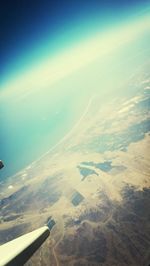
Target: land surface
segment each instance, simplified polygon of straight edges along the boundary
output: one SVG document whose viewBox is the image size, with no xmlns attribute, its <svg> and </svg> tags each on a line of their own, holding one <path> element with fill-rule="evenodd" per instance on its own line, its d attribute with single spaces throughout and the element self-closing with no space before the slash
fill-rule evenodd
<svg viewBox="0 0 150 266">
<path fill-rule="evenodd" d="M 3 243 L 43 225 L 50 215 L 57 221 L 49 238 L 26 265 L 62 265 L 78 266 L 82 265 L 91 266 L 102 265 L 107 266 L 111 265 L 126 266 L 148 266 L 150 262 L 150 166 L 149 158 L 150 142 L 150 78 L 144 67 L 141 71 L 128 80 L 127 84 L 123 84 L 117 96 L 109 100 L 106 104 L 100 105 L 98 95 L 94 96 L 86 114 L 69 137 L 53 150 L 42 158 L 7 181 L 0 189 L 0 243 Z"/>
</svg>

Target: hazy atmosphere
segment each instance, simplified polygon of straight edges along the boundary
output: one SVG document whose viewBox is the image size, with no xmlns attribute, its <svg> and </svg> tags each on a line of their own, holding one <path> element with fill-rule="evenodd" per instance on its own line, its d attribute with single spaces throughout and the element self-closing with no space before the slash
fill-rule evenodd
<svg viewBox="0 0 150 266">
<path fill-rule="evenodd" d="M 0 157 L 5 166 L 0 172 L 0 244 L 4 243 L 43 224 L 49 216 L 53 216 L 56 221 L 56 225 L 52 231 L 51 237 L 26 265 L 75 265 L 107 265 L 116 265 L 120 266 L 131 265 L 148 266 L 150 261 L 150 229 L 149 225 L 150 195 L 150 178 L 149 150 L 150 118 L 149 112 L 150 102 L 150 72 L 149 50 L 150 36 L 150 21 L 149 17 L 150 7 L 147 1 L 31 1 L 21 1 L 2 1 L 0 15 L 2 41 L 0 45 L 1 64 L 0 69 Z"/>
</svg>

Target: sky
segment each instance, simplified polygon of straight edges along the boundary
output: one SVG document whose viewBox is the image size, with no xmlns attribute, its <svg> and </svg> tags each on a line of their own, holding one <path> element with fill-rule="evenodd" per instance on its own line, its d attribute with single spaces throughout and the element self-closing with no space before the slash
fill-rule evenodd
<svg viewBox="0 0 150 266">
<path fill-rule="evenodd" d="M 102 31 L 117 24 L 120 24 L 141 13 L 148 7 L 148 1 L 132 0 L 121 0 L 107 1 L 95 0 L 91 1 L 79 0 L 74 1 L 70 0 L 51 1 L 45 0 L 31 0 L 33 1 L 25 0 L 20 1 L 18 0 L 2 0 L 0 5 L 0 30 L 1 34 L 0 51 L 1 65 L 0 63 L 1 82 L 6 81 L 12 76 L 16 75 L 20 72 L 50 55 L 56 54 L 63 49 L 72 45 L 76 42 L 81 40 L 87 36 L 93 34 L 98 31 Z"/>
<path fill-rule="evenodd" d="M 105 102 L 113 90 L 127 80 L 135 68 L 144 62 L 147 57 L 148 43 L 147 33 L 149 25 L 148 15 L 149 5 L 147 1 L 80 1 L 62 1 L 23 1 L 6 1 L 1 1 L 0 16 L 0 29 L 1 33 L 0 52 L 0 121 L 1 125 L 0 136 L 0 157 L 6 166 L 0 173 L 1 178 L 14 174 L 41 156 L 60 141 L 78 122 L 85 112 L 93 95 L 98 92 L 103 98 Z"/>
</svg>

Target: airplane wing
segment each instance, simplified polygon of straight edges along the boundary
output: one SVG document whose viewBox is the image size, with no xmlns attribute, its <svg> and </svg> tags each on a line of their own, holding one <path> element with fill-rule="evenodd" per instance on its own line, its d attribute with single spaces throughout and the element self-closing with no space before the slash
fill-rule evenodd
<svg viewBox="0 0 150 266">
<path fill-rule="evenodd" d="M 46 225 L 38 229 L 26 234 L 19 237 L 0 246 L 0 266 L 15 266 L 19 265 L 20 266 L 25 264 L 33 254 L 43 243 L 47 238 L 49 235 L 51 230 L 55 224 L 55 221 L 50 217 Z M 4 163 L 0 160 L 0 169 L 4 167 Z"/>
<path fill-rule="evenodd" d="M 0 266 L 9 266 L 24 265 L 33 254 L 42 244 L 47 238 L 50 234 L 50 231 L 55 224 L 55 221 L 51 219 L 48 223 L 48 224 L 38 229 L 19 237 L 15 239 L 0 246 Z"/>
</svg>

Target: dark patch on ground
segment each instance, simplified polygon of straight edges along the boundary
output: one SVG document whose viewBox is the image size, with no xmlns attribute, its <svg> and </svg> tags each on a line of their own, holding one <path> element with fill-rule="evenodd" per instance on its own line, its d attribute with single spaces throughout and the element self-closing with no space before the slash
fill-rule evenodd
<svg viewBox="0 0 150 266">
<path fill-rule="evenodd" d="M 112 162 L 110 161 L 106 161 L 102 163 L 87 162 L 84 162 L 80 163 L 88 166 L 93 166 L 105 172 L 108 172 L 112 169 L 113 165 L 112 167 Z"/>
<path fill-rule="evenodd" d="M 149 219 L 150 221 L 150 190 L 149 188 L 145 188 L 142 190 L 135 190 L 137 189 L 133 186 L 130 186 L 126 185 L 122 192 L 123 197 L 126 202 L 126 205 L 128 209 L 132 208 L 133 212 L 134 213 L 139 217 Z"/>
<path fill-rule="evenodd" d="M 129 262 L 124 265 L 148 265 L 148 251 L 150 244 L 150 228 L 149 224 L 150 214 L 150 189 L 138 190 L 133 186 L 126 185 L 122 191 L 123 202 L 120 205 L 116 203 L 114 206 L 114 210 L 112 218 L 107 224 L 107 228 L 112 231 L 113 237 L 113 242 L 115 247 L 115 244 L 117 248 L 119 253 L 125 253 L 126 257 Z M 111 249 L 111 258 L 115 255 Z M 118 248 L 116 243 L 120 243 Z M 118 257 L 116 254 L 116 258 L 118 261 Z M 121 257 L 120 260 L 120 265 L 121 263 Z"/>
<path fill-rule="evenodd" d="M 22 216 L 20 215 L 8 215 L 10 216 L 3 217 L 2 221 L 3 219 L 3 222 L 7 222 L 15 220 L 20 217 Z"/>
<path fill-rule="evenodd" d="M 93 137 L 91 141 L 85 143 L 81 143 L 80 146 L 75 146 L 71 149 L 74 151 L 79 150 L 79 149 L 83 151 L 85 150 L 91 152 L 97 152 L 103 153 L 107 151 L 111 151 L 120 150 L 126 152 L 129 145 L 132 143 L 138 142 L 144 138 L 146 133 L 150 132 L 150 119 L 145 119 L 145 120 L 135 124 L 131 125 L 125 130 L 121 132 L 109 134 L 110 133 L 105 133 L 95 137 Z M 133 112 L 138 113 L 145 115 L 150 107 L 149 102 L 150 102 L 149 98 L 144 100 L 136 104 L 133 108 Z M 123 122 L 124 121 L 120 120 L 115 119 L 118 121 L 118 128 Z M 109 126 L 111 129 L 111 121 L 109 121 Z M 105 132 L 105 130 L 102 131 Z"/>
<path fill-rule="evenodd" d="M 12 227 L 8 229 L 3 229 L 5 230 L 0 229 L 0 243 L 2 244 L 8 241 L 14 240 L 13 239 L 18 237 L 24 234 L 25 233 L 27 233 L 28 228 L 30 225 L 30 223 L 23 223 Z"/>
<path fill-rule="evenodd" d="M 62 192 L 57 188 L 57 183 L 53 182 L 52 182 L 51 178 L 47 178 L 44 182 L 39 185 L 34 189 L 35 188 L 26 187 L 28 186 L 22 188 L 8 197 L 1 200 L 0 205 L 1 209 L 2 207 L 1 214 L 4 218 L 4 219 L 8 216 L 13 212 L 15 214 L 21 214 L 29 210 L 35 209 L 40 211 L 43 207 L 44 205 L 44 208 L 50 206 L 51 206 L 56 202 L 58 201 L 61 196 Z"/>
<path fill-rule="evenodd" d="M 150 256 L 148 252 L 150 244 L 150 227 L 149 223 L 150 215 L 150 189 L 139 190 L 133 186 L 126 185 L 122 191 L 122 201 L 120 202 L 110 200 L 106 193 L 102 190 L 99 191 L 99 196 L 101 200 L 99 206 L 95 209 L 84 210 L 78 218 L 81 222 L 77 225 L 75 233 L 70 235 L 66 235 L 58 247 L 59 253 L 62 254 L 62 260 L 61 260 L 64 264 L 73 259 L 80 262 L 81 259 L 86 260 L 91 265 L 122 265 L 124 266 L 131 265 L 135 266 L 140 265 L 148 265 Z M 95 226 L 91 227 L 90 221 L 95 222 Z M 65 226 L 74 226 L 74 220 L 73 222 Z M 63 259 L 63 255 L 67 256 L 66 261 Z"/>
<path fill-rule="evenodd" d="M 78 206 L 84 199 L 84 197 L 77 191 L 72 195 L 71 200 L 71 201 L 74 206 Z"/>
<path fill-rule="evenodd" d="M 99 206 L 96 208 L 92 208 L 84 211 L 84 213 L 82 213 L 79 217 L 79 218 L 81 221 L 88 220 L 96 223 L 99 222 L 103 222 L 108 219 L 109 216 L 111 212 L 110 208 L 107 206 Z"/>
<path fill-rule="evenodd" d="M 150 120 L 148 119 L 146 120 L 141 122 L 137 124 L 135 124 L 129 127 L 128 129 L 121 133 L 117 134 L 104 134 L 93 139 L 95 140 L 87 144 L 86 148 L 92 151 L 100 152 L 102 153 L 106 151 L 110 151 L 121 150 L 125 149 L 132 143 L 138 142 L 139 141 L 143 139 L 146 133 L 148 133 L 150 130 Z"/>
<path fill-rule="evenodd" d="M 57 188 L 57 182 L 56 184 L 55 180 L 51 180 L 51 178 L 47 178 L 40 186 L 35 192 L 34 194 L 34 198 L 38 203 L 39 207 L 37 208 L 44 206 L 51 206 L 58 201 L 61 196 L 62 192 Z"/>
<path fill-rule="evenodd" d="M 63 241 L 59 244 L 59 250 L 61 254 L 66 254 L 67 256 L 74 257 L 74 259 L 77 259 L 84 258 L 91 262 L 91 266 L 93 262 L 99 263 L 104 263 L 106 259 L 107 255 L 107 248 L 106 241 L 105 237 L 103 233 L 98 231 L 95 229 L 93 230 L 89 224 L 84 223 L 78 229 L 75 235 L 72 235 L 66 238 L 64 237 Z M 88 234 L 88 230 L 92 230 L 93 232 L 93 239 L 89 239 Z"/>
<path fill-rule="evenodd" d="M 23 194 L 28 190 L 28 186 L 25 186 L 23 187 L 14 193 L 7 197 L 0 200 L 0 208 L 2 208 L 2 207 L 7 205 L 8 204 L 12 201 L 16 200 L 17 198 L 22 197 Z"/>
<path fill-rule="evenodd" d="M 81 180 L 81 181 L 85 181 L 84 180 L 87 176 L 92 175 L 94 174 L 98 176 L 97 172 L 92 169 L 86 167 L 78 166 L 76 167 L 79 169 L 80 173 L 83 177 Z"/>
<path fill-rule="evenodd" d="M 112 165 L 112 161 L 105 161 L 102 163 L 86 162 L 81 162 L 82 165 L 85 165 L 94 167 L 101 170 L 101 171 L 108 172 L 109 172 L 113 169 L 115 169 L 117 174 L 118 173 L 119 173 L 127 169 L 126 168 L 126 167 L 122 165 Z"/>
</svg>

